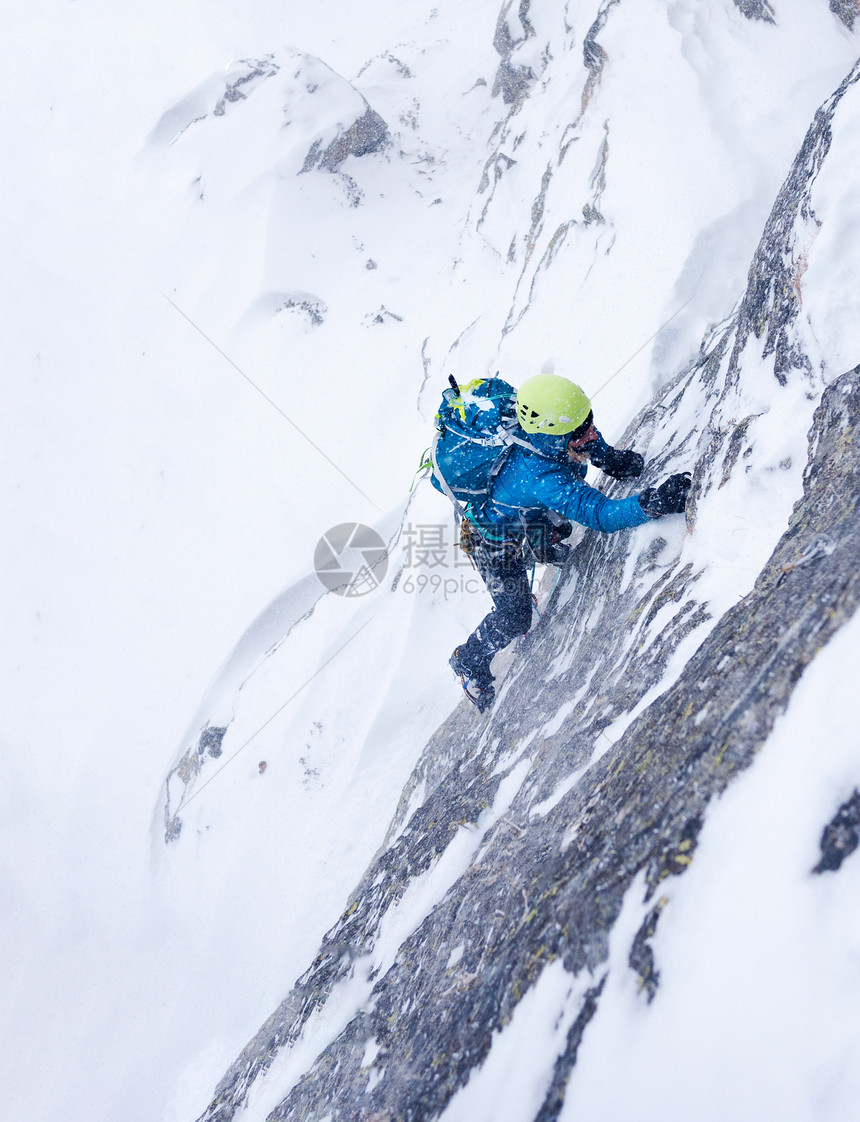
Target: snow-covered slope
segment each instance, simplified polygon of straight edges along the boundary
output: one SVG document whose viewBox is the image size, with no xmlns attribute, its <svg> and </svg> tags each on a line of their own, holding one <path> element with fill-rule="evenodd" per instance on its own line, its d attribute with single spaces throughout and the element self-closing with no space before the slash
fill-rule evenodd
<svg viewBox="0 0 860 1122">
<path fill-rule="evenodd" d="M 520 647 L 489 720 L 459 711 L 430 742 L 404 796 L 395 829 L 307 972 L 231 1067 L 202 1118 L 429 1117 L 463 1118 L 650 1117 L 669 1100 L 673 1116 L 761 1117 L 762 1107 L 795 1117 L 818 1117 L 816 1103 L 829 1096 L 831 1117 L 849 1117 L 856 1084 L 839 1073 L 856 1047 L 857 1015 L 827 1030 L 826 1051 L 842 1058 L 822 1064 L 821 1028 L 792 1024 L 772 982 L 751 990 L 746 925 L 760 903 L 735 900 L 723 932 L 726 958 L 706 965 L 739 1009 L 751 1005 L 744 1076 L 713 1088 L 714 1056 L 690 1056 L 681 1089 L 666 1084 L 652 1057 L 673 1049 L 684 1024 L 664 1017 L 658 1042 L 640 1019 L 673 968 L 674 903 L 686 890 L 666 884 L 693 865 L 712 803 L 750 763 L 788 707 L 802 671 L 857 608 L 858 466 L 853 440 L 860 404 L 857 368 L 834 380 L 814 418 L 802 498 L 794 504 L 792 453 L 818 399 L 829 354 L 808 355 L 797 325 L 805 301 L 797 264 L 812 252 L 809 234 L 839 220 L 826 203 L 827 182 L 843 181 L 853 152 L 838 142 L 847 121 L 860 119 L 857 67 L 816 115 L 763 233 L 739 308 L 692 365 L 669 384 L 626 434 L 665 472 L 688 465 L 699 482 L 687 530 L 660 523 L 614 539 L 585 536 L 537 628 Z M 810 915 L 824 899 L 840 932 L 810 933 L 776 955 L 779 977 L 802 970 L 810 941 L 827 938 L 831 956 L 807 989 L 805 1016 L 815 1023 L 829 1005 L 837 982 L 856 993 L 856 869 L 822 891 L 812 875 L 839 868 L 858 824 L 849 721 L 843 716 L 815 757 L 795 746 L 809 771 L 807 790 L 783 776 L 778 785 L 804 827 L 789 845 L 780 813 L 765 803 L 749 824 L 781 832 L 784 848 L 767 847 L 792 906 Z M 614 1039 L 621 1021 L 626 1042 L 642 1056 L 636 1093 L 605 1083 L 606 1054 L 624 1056 Z M 730 541 L 752 516 L 761 560 L 747 541 L 741 565 L 715 566 L 701 541 Z M 842 843 L 817 840 L 842 803 Z M 709 1011 L 686 1005 L 676 988 L 673 1015 L 709 1018 Z M 505 1074 L 523 1040 L 535 1039 L 526 1061 Z M 793 721 L 808 721 L 802 704 L 792 706 Z M 815 316 L 807 312 L 804 326 L 816 337 Z M 687 966 L 691 992 L 702 982 Z M 587 1031 L 593 1019 L 603 1051 Z M 749 594 L 748 571 L 761 571 Z M 582 1082 L 575 1065 L 584 1048 Z"/>
<path fill-rule="evenodd" d="M 465 899 L 490 847 L 511 844 L 585 795 L 578 778 L 601 733 L 602 767 L 645 764 L 621 735 L 662 713 L 670 728 L 685 667 L 753 588 L 802 494 L 807 432 L 823 391 L 857 363 L 857 86 L 848 87 L 785 181 L 815 113 L 839 87 L 858 55 L 851 3 L 577 2 L 357 9 L 333 0 L 284 12 L 282 4 L 151 6 L 133 17 L 97 0 L 48 4 L 14 17 L 13 103 L 4 120 L 9 204 L 4 298 L 10 394 L 3 439 L 5 691 L 2 875 L 6 1034 L 2 1077 L 12 1118 L 192 1119 L 205 1109 L 216 1083 L 309 964 L 381 845 L 388 875 L 353 897 L 371 959 L 334 957 L 329 1003 L 311 967 L 307 1031 L 252 1088 L 243 1116 L 262 1119 L 322 1055 L 311 1080 L 336 1117 L 368 1116 L 357 1086 L 403 1117 L 533 1118 L 582 1041 L 563 1116 L 687 1117 L 691 1087 L 710 1089 L 699 1116 L 851 1118 L 855 995 L 851 861 L 835 876 L 809 877 L 821 829 L 858 782 L 850 744 L 850 665 L 858 637 L 846 626 L 806 671 L 756 765 L 703 816 L 694 860 L 650 936 L 643 926 L 641 878 L 576 971 L 562 954 L 509 1004 L 468 1025 L 480 1042 L 461 1063 L 412 1040 L 418 1073 L 449 1070 L 430 1109 L 386 1087 L 383 1044 L 366 1029 L 380 995 L 396 993 L 398 948 L 446 901 Z M 498 369 L 515 382 L 549 362 L 587 385 L 608 438 L 630 435 L 651 460 L 649 481 L 676 467 L 696 466 L 696 494 L 688 528 L 649 528 L 610 543 L 584 541 L 541 630 L 515 653 L 499 715 L 480 727 L 460 709 L 423 750 L 460 698 L 445 659 L 487 607 L 470 569 L 456 566 L 449 508 L 425 483 L 408 492 L 444 380 Z M 341 523 L 369 523 L 393 544 L 385 580 L 363 597 L 328 595 L 311 570 L 320 535 Z M 421 833 L 434 789 L 451 817 L 449 772 L 461 754 L 494 790 L 482 812 L 465 784 L 458 831 Z M 472 990 L 472 935 L 455 927 L 438 963 L 455 1001 Z M 637 1004 L 624 963 L 637 929 L 656 958 L 661 980 L 651 1005 Z M 611 685 L 613 657 L 630 670 L 609 703 L 588 688 L 591 667 Z M 804 980 L 793 1026 L 785 988 L 812 957 L 829 964 Z M 614 647 L 559 633 L 574 620 L 602 623 Z M 717 920 L 729 910 L 727 970 L 711 971 Z M 683 1053 L 688 1077 L 660 1082 L 660 1048 Z M 793 566 L 812 542 L 789 537 L 773 564 Z M 198 751 L 204 726 L 224 730 L 219 758 Z M 629 1059 L 635 1098 L 605 1074 Z M 413 871 L 397 862 L 406 838 L 425 856 Z M 491 931 L 521 931 L 520 901 Z M 823 548 L 824 573 L 838 573 L 845 550 Z M 620 626 L 635 602 L 649 605 L 628 635 Z M 346 1056 L 349 1077 L 323 1078 L 335 1057 Z M 683 1034 L 691 1017 L 701 1025 L 701 1054 Z M 545 698 L 524 668 L 544 667 Z"/>
</svg>

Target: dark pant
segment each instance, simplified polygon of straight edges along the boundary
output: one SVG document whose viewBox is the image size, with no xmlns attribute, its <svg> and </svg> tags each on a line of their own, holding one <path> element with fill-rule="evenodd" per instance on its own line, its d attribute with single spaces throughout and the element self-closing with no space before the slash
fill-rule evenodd
<svg viewBox="0 0 860 1122">
<path fill-rule="evenodd" d="M 522 547 L 516 540 L 497 544 L 478 537 L 475 544 L 474 561 L 493 600 L 494 608 L 481 622 L 466 642 L 459 649 L 459 656 L 479 684 L 488 684 L 492 682 L 490 663 L 494 655 L 508 645 L 513 639 L 529 630 L 531 624 L 533 603 Z"/>
</svg>

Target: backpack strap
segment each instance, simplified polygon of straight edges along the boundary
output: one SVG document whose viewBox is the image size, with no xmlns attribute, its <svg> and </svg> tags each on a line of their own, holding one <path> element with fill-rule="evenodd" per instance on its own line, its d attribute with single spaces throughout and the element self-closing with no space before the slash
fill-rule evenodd
<svg viewBox="0 0 860 1122">
<path fill-rule="evenodd" d="M 455 524 L 459 524 L 466 516 L 466 509 L 457 498 L 447 482 L 439 468 L 436 451 L 438 441 L 441 433 L 437 428 L 430 450 L 430 457 L 434 474 L 447 498 L 452 502 L 455 510 Z"/>
<path fill-rule="evenodd" d="M 508 438 L 510 443 L 519 445 L 541 458 L 557 462 L 555 457 L 540 450 L 533 445 L 528 441 L 516 435 L 512 432 Z"/>
</svg>

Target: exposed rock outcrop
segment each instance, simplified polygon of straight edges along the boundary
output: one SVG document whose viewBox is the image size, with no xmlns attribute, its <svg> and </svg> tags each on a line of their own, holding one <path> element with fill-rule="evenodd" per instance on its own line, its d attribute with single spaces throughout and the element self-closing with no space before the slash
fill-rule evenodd
<svg viewBox="0 0 860 1122">
<path fill-rule="evenodd" d="M 315 141 L 308 154 L 301 170 L 305 173 L 315 167 L 334 172 L 338 171 L 343 163 L 350 155 L 358 157 L 380 151 L 388 139 L 388 132 L 386 124 L 382 117 L 366 104 L 365 112 L 342 131 L 325 148 L 322 141 Z"/>
<path fill-rule="evenodd" d="M 542 167 L 539 183 L 535 182 L 535 196 L 530 209 L 528 228 L 512 236 L 507 253 L 507 261 L 521 263 L 521 273 L 503 330 L 503 336 L 514 330 L 529 309 L 538 281 L 546 272 L 572 232 L 581 223 L 572 218 L 547 229 L 547 197 L 572 145 L 584 139 L 589 146 L 596 138 L 581 131 L 582 122 L 602 79 L 609 57 L 600 40 L 611 14 L 619 9 L 621 0 L 603 0 L 582 40 L 580 73 L 577 82 L 578 96 L 570 100 L 570 119 L 561 126 L 557 135 L 557 146 L 547 156 L 541 151 L 534 168 Z M 494 149 L 486 163 L 479 190 L 484 199 L 475 226 L 486 234 L 488 217 L 492 226 L 496 192 L 507 170 L 518 161 L 509 153 L 516 151 L 527 131 L 526 116 L 530 96 L 538 96 L 555 67 L 566 75 L 575 72 L 564 58 L 556 60 L 548 47 L 542 57 L 543 68 L 539 75 L 521 73 L 514 95 L 508 98 L 510 109 L 506 120 L 498 126 L 494 138 Z M 604 227 L 605 221 L 600 209 L 609 152 L 609 125 L 605 122 L 596 143 L 594 170 L 584 186 L 587 193 L 577 208 L 582 214 L 582 226 Z M 500 39 L 498 32 L 495 45 L 498 50 L 512 52 L 534 34 L 533 30 L 514 42 L 509 31 Z M 509 28 L 511 3 L 501 9 L 499 27 Z M 572 43 L 564 49 L 576 54 Z"/>
<path fill-rule="evenodd" d="M 493 43 L 501 58 L 492 90 L 494 96 L 501 94 L 506 105 L 516 105 L 527 95 L 536 77 L 532 66 L 516 64 L 512 59 L 516 48 L 536 34 L 528 16 L 530 0 L 505 0 L 499 15 Z M 519 26 L 514 28 L 514 17 Z"/>
<path fill-rule="evenodd" d="M 261 80 L 276 76 L 280 68 L 272 55 L 268 55 L 258 60 L 241 60 L 240 66 L 247 68 L 231 81 L 227 81 L 224 92 L 215 105 L 213 112 L 214 116 L 224 116 L 228 105 L 246 99 L 249 93 Z"/>
<path fill-rule="evenodd" d="M 830 10 L 851 30 L 854 26 L 856 20 L 860 14 L 860 0 L 830 0 Z"/>
<path fill-rule="evenodd" d="M 822 855 L 821 859 L 814 869 L 816 873 L 839 870 L 844 862 L 860 845 L 860 791 L 855 790 L 851 797 L 843 804 L 823 832 L 820 844 Z"/>
<path fill-rule="evenodd" d="M 751 19 L 762 20 L 772 23 L 775 22 L 773 8 L 769 0 L 734 0 L 736 7 L 746 16 Z"/>
</svg>

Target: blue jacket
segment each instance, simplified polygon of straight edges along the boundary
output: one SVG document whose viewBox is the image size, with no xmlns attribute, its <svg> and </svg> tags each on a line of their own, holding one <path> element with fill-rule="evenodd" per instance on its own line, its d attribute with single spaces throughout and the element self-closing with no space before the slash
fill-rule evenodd
<svg viewBox="0 0 860 1122">
<path fill-rule="evenodd" d="M 549 510 L 592 529 L 607 533 L 644 524 L 650 520 L 635 495 L 619 500 L 611 500 L 585 482 L 586 465 L 570 461 L 566 450 L 568 437 L 520 433 L 532 448 L 514 443 L 491 485 L 489 497 L 479 509 L 470 509 L 470 517 L 489 538 L 502 538 L 521 535 L 523 522 L 539 520 Z M 610 449 L 598 433 L 598 441 L 588 447 L 588 456 L 596 466 L 602 466 Z"/>
</svg>

